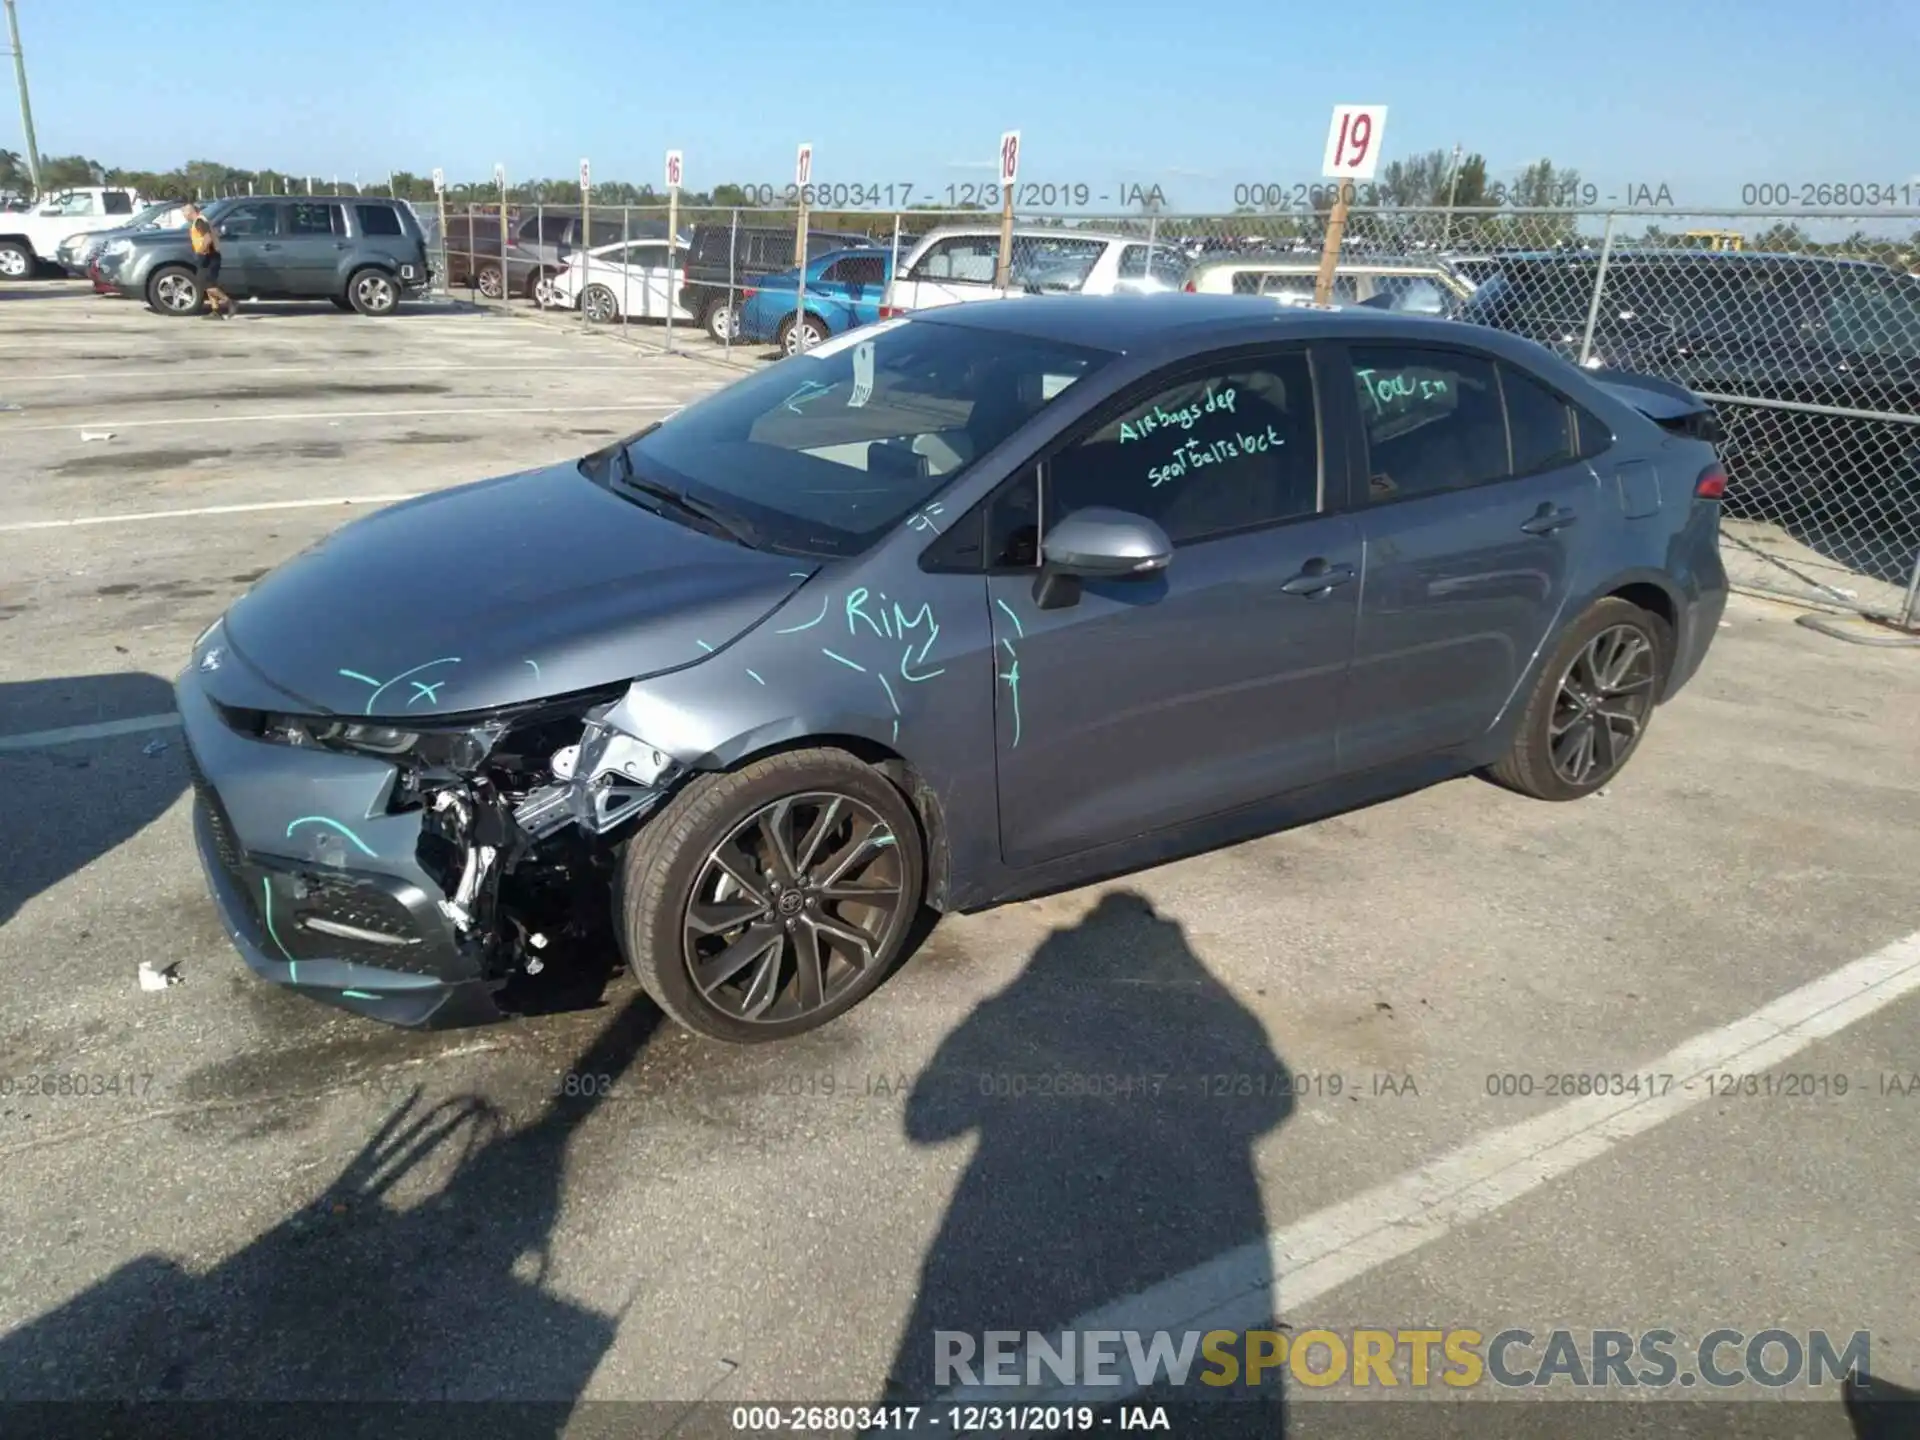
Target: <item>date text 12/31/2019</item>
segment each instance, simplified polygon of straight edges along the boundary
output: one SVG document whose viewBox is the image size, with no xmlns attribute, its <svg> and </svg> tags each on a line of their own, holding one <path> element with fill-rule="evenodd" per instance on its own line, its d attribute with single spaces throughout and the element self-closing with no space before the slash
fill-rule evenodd
<svg viewBox="0 0 1920 1440">
<path fill-rule="evenodd" d="M 1002 208 L 1010 193 L 1016 209 L 1074 209 L 1100 205 L 1130 207 L 1146 204 L 1166 206 L 1166 194 L 1158 184 L 1034 181 L 1003 186 L 995 182 L 968 182 L 931 186 L 905 182 L 825 182 L 802 185 L 749 184 L 738 187 L 749 206 L 790 208 L 803 204 L 816 209 L 863 210 Z"/>
<path fill-rule="evenodd" d="M 1495 206 L 1523 209 L 1575 209 L 1611 205 L 1640 208 L 1669 207 L 1676 203 L 1668 182 L 1631 182 L 1603 189 L 1593 182 L 1554 183 L 1525 189 L 1499 181 L 1483 185 L 1473 197 L 1460 196 L 1462 211 Z M 1320 182 L 1241 182 L 1232 187 L 1233 205 L 1266 210 L 1315 209 L 1330 206 L 1344 194 L 1348 205 L 1365 209 L 1419 208 L 1429 203 L 1424 199 L 1411 199 L 1386 185 L 1348 181 Z"/>
</svg>

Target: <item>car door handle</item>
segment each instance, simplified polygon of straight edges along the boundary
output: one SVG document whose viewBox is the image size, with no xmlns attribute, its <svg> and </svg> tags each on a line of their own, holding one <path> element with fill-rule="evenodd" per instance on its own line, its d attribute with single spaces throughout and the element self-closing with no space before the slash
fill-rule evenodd
<svg viewBox="0 0 1920 1440">
<path fill-rule="evenodd" d="M 1521 528 L 1524 532 L 1535 535 L 1547 535 L 1576 522 L 1579 517 L 1575 511 L 1565 508 L 1557 508 L 1549 504 L 1543 504 L 1533 517 L 1522 523 Z"/>
<path fill-rule="evenodd" d="M 1281 590 L 1287 594 L 1311 597 L 1325 594 L 1334 588 L 1351 582 L 1356 574 L 1354 567 L 1346 564 L 1330 565 L 1322 559 L 1315 559 L 1307 562 L 1299 573 L 1282 583 Z"/>
</svg>

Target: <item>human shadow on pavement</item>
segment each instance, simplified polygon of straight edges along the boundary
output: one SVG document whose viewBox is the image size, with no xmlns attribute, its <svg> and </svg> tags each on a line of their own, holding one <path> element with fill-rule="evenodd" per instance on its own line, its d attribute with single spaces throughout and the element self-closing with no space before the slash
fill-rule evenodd
<svg viewBox="0 0 1920 1440">
<path fill-rule="evenodd" d="M 899 1339 L 884 1404 L 946 1404 L 959 1390 L 970 1404 L 1020 1404 L 1023 1392 L 986 1383 L 986 1331 L 1041 1332 L 1057 1350 L 1063 1329 L 1139 1330 L 1143 1351 L 1163 1328 L 1177 1351 L 1196 1332 L 1185 1384 L 1156 1383 L 1132 1396 L 1090 1388 L 1071 1402 L 1094 1405 L 1111 1425 L 1117 1402 L 1176 1407 L 1202 1428 L 1177 1433 L 1274 1436 L 1284 1428 L 1284 1398 L 1276 1368 L 1255 1387 L 1208 1385 L 1198 1329 L 1276 1329 L 1277 1301 L 1263 1243 L 1268 1226 L 1253 1148 L 1292 1112 L 1293 1078 L 1259 1023 L 1193 953 L 1181 928 L 1134 891 L 1108 893 L 1081 923 L 1050 933 L 1011 985 L 979 1005 L 943 1043 L 908 1098 L 905 1131 L 915 1145 L 945 1145 L 973 1135 L 976 1147 L 921 1269 L 912 1314 Z M 1232 1251 L 1243 1251 L 1224 1271 L 1172 1295 L 1169 1283 Z M 1133 1363 L 1124 1340 L 1110 1343 L 1111 1369 L 1133 1385 Z M 973 1373 L 941 1363 L 971 1341 Z M 1226 1305 L 1196 1327 L 1201 1293 Z M 1037 1392 L 1060 1384 L 1043 1365 Z M 1022 1385 L 1029 1379 L 1024 1359 L 1013 1368 Z"/>
<path fill-rule="evenodd" d="M 1842 1384 L 1842 1403 L 1852 1427 L 1855 1440 L 1911 1440 L 1920 1435 L 1920 1391 L 1905 1388 L 1874 1377 L 1849 1374 Z"/>
<path fill-rule="evenodd" d="M 186 773 L 178 758 L 179 732 L 167 729 L 103 739 L 17 749 L 5 747 L 5 737 L 173 712 L 173 688 L 158 676 L 132 671 L 0 684 L 0 784 L 9 799 L 0 812 L 0 926 L 10 921 L 23 905 L 145 829 L 168 810 L 186 788 Z"/>
<path fill-rule="evenodd" d="M 569 1069 L 592 1083 L 557 1088 L 534 1119 L 513 1130 L 490 1101 L 469 1093 L 428 1105 L 417 1088 L 396 1107 L 321 1195 L 209 1269 L 192 1269 L 165 1253 L 145 1254 L 0 1340 L 0 1433 L 75 1436 L 366 1436 L 555 1437 L 567 1431 L 586 1386 L 614 1339 L 620 1318 L 564 1299 L 551 1288 L 551 1239 L 561 1211 L 569 1143 L 649 1043 L 660 1013 L 638 993 L 596 1036 Z M 219 1203 L 201 1179 L 201 1203 Z"/>
</svg>

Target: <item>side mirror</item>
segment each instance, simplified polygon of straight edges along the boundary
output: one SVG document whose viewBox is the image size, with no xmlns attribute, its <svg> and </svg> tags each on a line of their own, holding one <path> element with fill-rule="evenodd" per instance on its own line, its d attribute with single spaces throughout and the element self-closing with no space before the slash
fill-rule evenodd
<svg viewBox="0 0 1920 1440">
<path fill-rule="evenodd" d="M 1163 529 L 1149 518 L 1107 507 L 1090 507 L 1073 512 L 1046 534 L 1042 547 L 1042 569 L 1034 590 L 1036 601 L 1044 610 L 1069 605 L 1078 599 L 1080 582 L 1087 579 L 1142 579 L 1160 574 L 1170 562 L 1173 548 Z"/>
</svg>

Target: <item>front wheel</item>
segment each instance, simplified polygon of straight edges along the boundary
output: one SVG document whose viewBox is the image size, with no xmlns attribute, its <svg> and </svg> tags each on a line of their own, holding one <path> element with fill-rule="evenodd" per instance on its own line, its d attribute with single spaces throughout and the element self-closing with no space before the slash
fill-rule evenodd
<svg viewBox="0 0 1920 1440">
<path fill-rule="evenodd" d="M 504 283 L 501 270 L 496 266 L 484 266 L 476 274 L 476 287 L 481 296 L 490 300 L 498 300 L 504 296 Z"/>
<path fill-rule="evenodd" d="M 18 242 L 0 242 L 0 279 L 15 280 L 28 278 L 33 274 L 35 263 L 33 254 Z"/>
<path fill-rule="evenodd" d="M 1671 630 L 1661 617 L 1617 597 L 1598 601 L 1569 628 L 1537 680 L 1508 754 L 1491 767 L 1491 778 L 1520 793 L 1543 800 L 1564 801 L 1591 795 L 1619 774 L 1643 738 L 1667 672 L 1673 644 Z"/>
<path fill-rule="evenodd" d="M 203 307 L 203 293 L 195 272 L 184 266 L 168 266 L 157 271 L 150 279 L 147 286 L 148 305 L 158 313 L 172 317 L 182 317 L 199 313 Z"/>
<path fill-rule="evenodd" d="M 879 985 L 903 952 L 923 899 L 924 855 L 916 816 L 898 789 L 872 768 L 842 750 L 808 749 L 771 756 L 730 773 L 698 777 L 640 829 L 626 849 L 617 901 L 623 949 L 636 977 L 662 1009 L 685 1027 L 711 1039 L 743 1044 L 780 1040 L 814 1029 L 856 1005 Z"/>
</svg>

